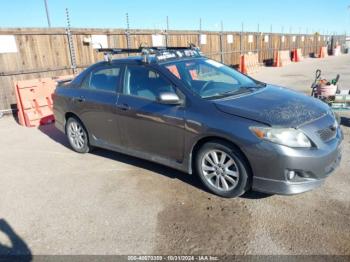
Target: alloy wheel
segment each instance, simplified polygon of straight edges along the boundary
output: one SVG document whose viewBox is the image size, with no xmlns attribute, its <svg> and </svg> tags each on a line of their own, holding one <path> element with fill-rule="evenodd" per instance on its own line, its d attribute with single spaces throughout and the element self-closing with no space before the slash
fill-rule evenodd
<svg viewBox="0 0 350 262">
<path fill-rule="evenodd" d="M 75 148 L 80 150 L 81 149 L 83 148 L 86 142 L 85 142 L 86 140 L 85 133 L 82 126 L 78 123 L 74 121 L 70 123 L 68 127 L 68 136 L 71 143 Z"/>
<path fill-rule="evenodd" d="M 228 154 L 220 150 L 211 150 L 206 153 L 202 159 L 201 168 L 202 168 L 202 172 L 205 178 L 210 185 L 221 191 L 229 191 L 236 187 L 238 183 L 239 179 L 239 170 L 237 165 L 234 159 Z"/>
</svg>

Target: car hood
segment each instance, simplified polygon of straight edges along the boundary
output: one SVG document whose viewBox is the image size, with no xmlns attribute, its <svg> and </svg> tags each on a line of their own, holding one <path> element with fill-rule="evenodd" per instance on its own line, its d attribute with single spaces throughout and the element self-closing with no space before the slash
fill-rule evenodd
<svg viewBox="0 0 350 262">
<path fill-rule="evenodd" d="M 305 123 L 321 117 L 325 115 L 329 112 L 329 106 L 322 102 L 316 99 L 294 91 L 281 87 L 269 85 L 253 93 L 244 95 L 239 97 L 232 97 L 214 101 L 217 108 L 221 111 L 230 114 L 246 118 L 272 126 L 291 127 L 297 127 Z"/>
</svg>

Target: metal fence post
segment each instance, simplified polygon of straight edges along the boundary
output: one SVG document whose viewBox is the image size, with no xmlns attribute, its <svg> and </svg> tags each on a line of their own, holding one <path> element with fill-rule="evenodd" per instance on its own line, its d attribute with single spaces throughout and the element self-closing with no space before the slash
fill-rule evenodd
<svg viewBox="0 0 350 262">
<path fill-rule="evenodd" d="M 166 16 L 166 35 L 165 33 L 166 41 L 166 47 L 170 46 L 169 45 L 169 41 L 168 37 L 169 31 L 169 18 L 170 17 Z"/>
<path fill-rule="evenodd" d="M 258 59 L 260 60 L 259 44 L 260 36 L 260 27 L 259 23 L 257 27 L 256 42 L 256 51 L 258 54 Z"/>
<path fill-rule="evenodd" d="M 126 13 L 126 22 L 127 30 L 125 32 L 126 39 L 127 45 L 128 50 L 130 47 L 131 49 L 130 34 L 130 28 L 129 15 L 130 14 Z M 128 55 L 129 57 L 129 54 Z"/>
<path fill-rule="evenodd" d="M 269 45 L 268 43 L 269 51 L 269 57 L 272 57 L 272 61 L 274 57 L 274 50 L 275 52 L 274 48 L 275 50 L 273 43 L 272 44 L 273 40 L 273 26 L 271 23 L 270 28 Z"/>
<path fill-rule="evenodd" d="M 201 38 L 202 28 L 202 18 L 200 18 L 199 21 L 199 25 L 198 40 L 198 47 L 200 47 L 201 43 L 200 36 Z"/>
<path fill-rule="evenodd" d="M 224 61 L 224 55 L 223 51 L 224 53 L 223 46 L 223 29 L 224 31 L 223 26 L 223 21 L 221 21 L 221 30 L 219 39 L 220 41 L 220 55 L 221 63 L 225 62 Z"/>
<path fill-rule="evenodd" d="M 66 32 L 68 41 L 69 53 L 70 51 L 71 67 L 74 75 L 75 74 L 77 73 L 77 69 L 75 53 L 74 45 L 70 28 L 70 20 L 68 8 L 66 8 L 66 19 L 67 25 Z"/>
<path fill-rule="evenodd" d="M 242 24 L 240 36 L 240 54 L 242 55 L 244 51 L 243 46 L 243 36 L 244 28 L 244 24 L 242 21 Z"/>
</svg>

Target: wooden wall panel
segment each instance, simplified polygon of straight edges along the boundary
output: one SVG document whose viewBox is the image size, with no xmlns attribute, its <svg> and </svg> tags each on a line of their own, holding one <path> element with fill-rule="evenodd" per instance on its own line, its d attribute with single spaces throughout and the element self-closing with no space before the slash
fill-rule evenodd
<svg viewBox="0 0 350 262">
<path fill-rule="evenodd" d="M 191 43 L 198 45 L 206 56 L 232 66 L 238 66 L 240 59 L 240 55 L 247 52 L 259 52 L 259 59 L 261 63 L 269 63 L 273 58 L 275 50 L 283 49 L 290 50 L 296 47 L 301 48 L 305 56 L 311 55 L 319 52 L 320 47 L 327 44 L 327 38 L 311 35 L 296 35 L 296 42 L 292 41 L 292 35 L 284 34 L 285 42 L 281 43 L 281 34 L 276 34 L 247 32 L 243 33 L 239 32 L 177 31 L 162 32 L 151 30 L 130 30 L 129 37 L 130 47 L 137 48 L 143 43 L 152 46 L 152 34 L 163 34 L 167 36 L 169 46 L 187 46 Z M 22 28 L 8 29 L 0 29 L 0 35 L 15 35 L 18 53 L 0 53 L 0 110 L 9 109 L 15 101 L 13 81 L 18 80 L 72 74 L 70 52 L 67 33 L 64 28 Z M 71 29 L 71 30 L 78 72 L 92 64 L 103 59 L 103 54 L 97 52 L 89 45 L 83 43 L 83 39 L 92 35 L 107 35 L 108 47 L 127 48 L 127 35 L 124 29 Z M 334 36 L 333 45 L 342 44 L 345 40 L 343 36 Z M 200 33 L 207 35 L 207 44 L 199 45 Z M 227 43 L 227 35 L 233 35 L 233 43 Z M 248 43 L 249 35 L 253 35 L 253 43 Z M 266 44 L 264 38 L 265 34 L 269 36 L 269 40 Z M 300 40 L 304 36 L 304 41 Z"/>
</svg>

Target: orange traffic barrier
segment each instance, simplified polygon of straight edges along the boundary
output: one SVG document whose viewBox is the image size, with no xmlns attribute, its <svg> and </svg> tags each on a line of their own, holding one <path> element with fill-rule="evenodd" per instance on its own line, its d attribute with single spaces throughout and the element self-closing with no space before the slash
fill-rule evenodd
<svg viewBox="0 0 350 262">
<path fill-rule="evenodd" d="M 247 54 L 241 55 L 240 60 L 240 65 L 239 70 L 244 74 L 249 74 L 254 73 L 259 71 L 261 66 L 259 62 L 259 60 L 258 53 L 249 53 Z"/>
<path fill-rule="evenodd" d="M 317 57 L 322 58 L 328 57 L 328 51 L 327 47 L 320 47 L 319 56 Z"/>
<path fill-rule="evenodd" d="M 277 67 L 281 67 L 287 65 L 291 63 L 290 51 L 288 50 L 281 51 L 277 50 L 276 49 L 274 56 L 274 66 Z"/>
<path fill-rule="evenodd" d="M 56 87 L 57 83 L 56 81 L 61 80 L 69 79 L 73 76 L 62 76 L 55 78 L 47 78 L 28 80 L 24 80 L 15 82 L 15 91 L 17 103 L 18 113 L 18 119 L 20 124 L 24 126 L 30 127 L 34 127 L 45 124 L 50 123 L 54 121 L 52 95 Z"/>
<path fill-rule="evenodd" d="M 304 58 L 302 52 L 300 48 L 295 48 L 294 50 L 293 48 L 292 55 L 292 61 L 295 62 L 300 62 L 304 60 Z"/>
</svg>

